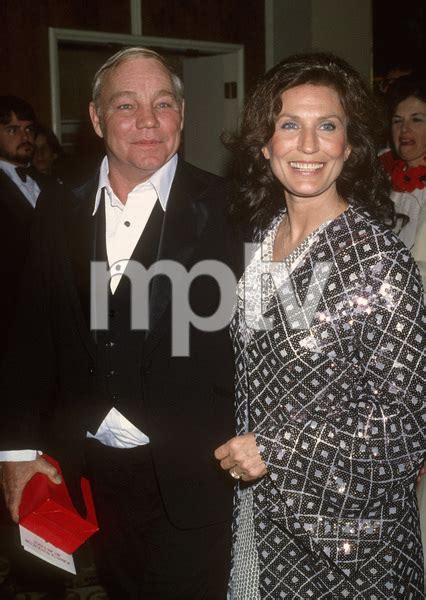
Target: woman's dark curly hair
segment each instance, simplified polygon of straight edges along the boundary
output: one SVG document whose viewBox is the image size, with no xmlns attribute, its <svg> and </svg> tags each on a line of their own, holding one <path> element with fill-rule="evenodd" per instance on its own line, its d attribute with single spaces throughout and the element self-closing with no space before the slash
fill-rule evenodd
<svg viewBox="0 0 426 600">
<path fill-rule="evenodd" d="M 426 103 L 426 81 L 423 73 L 414 73 L 398 78 L 389 89 L 387 96 L 388 115 L 391 118 L 394 114 L 399 103 L 412 96 Z"/>
<path fill-rule="evenodd" d="M 256 229 L 264 229 L 283 206 L 283 188 L 272 172 L 269 161 L 264 158 L 262 150 L 274 133 L 276 120 L 282 108 L 281 95 L 285 90 L 304 84 L 321 85 L 331 87 L 337 91 L 347 118 L 347 134 L 352 150 L 336 182 L 338 194 L 352 204 L 363 207 L 373 216 L 391 225 L 394 223 L 394 206 L 389 197 L 389 186 L 387 178 L 378 161 L 376 142 L 382 129 L 379 110 L 373 95 L 357 71 L 343 60 L 329 53 L 313 52 L 288 57 L 263 75 L 245 102 L 238 131 L 224 138 L 224 142 L 235 158 L 234 163 L 234 196 L 232 212 L 237 220 Z"/>
</svg>

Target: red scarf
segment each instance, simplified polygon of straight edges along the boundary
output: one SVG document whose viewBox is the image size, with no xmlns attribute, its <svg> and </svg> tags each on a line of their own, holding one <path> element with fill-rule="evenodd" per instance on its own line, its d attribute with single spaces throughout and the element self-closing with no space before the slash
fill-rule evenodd
<svg viewBox="0 0 426 600">
<path fill-rule="evenodd" d="M 408 167 L 405 161 L 399 160 L 395 162 L 392 168 L 391 174 L 392 190 L 399 192 L 412 192 L 416 189 L 422 189 L 426 187 L 426 165 L 422 165 L 415 167 Z"/>
</svg>

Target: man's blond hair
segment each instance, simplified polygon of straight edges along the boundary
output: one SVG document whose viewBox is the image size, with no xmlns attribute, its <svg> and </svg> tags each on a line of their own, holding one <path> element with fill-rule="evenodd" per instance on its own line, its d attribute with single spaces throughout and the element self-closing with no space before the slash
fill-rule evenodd
<svg viewBox="0 0 426 600">
<path fill-rule="evenodd" d="M 184 97 L 184 87 L 181 79 L 173 68 L 165 58 L 156 52 L 147 48 L 141 47 L 131 47 L 119 51 L 112 56 L 99 68 L 94 77 L 92 87 L 92 99 L 98 112 L 100 109 L 100 99 L 105 79 L 107 75 L 121 64 L 134 58 L 149 58 L 157 61 L 166 69 L 170 76 L 176 97 L 177 101 L 182 104 Z"/>
</svg>

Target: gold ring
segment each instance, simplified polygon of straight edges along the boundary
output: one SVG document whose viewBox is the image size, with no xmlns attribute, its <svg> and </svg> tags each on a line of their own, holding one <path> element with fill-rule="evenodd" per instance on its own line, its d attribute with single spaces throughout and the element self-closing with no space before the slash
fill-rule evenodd
<svg viewBox="0 0 426 600">
<path fill-rule="evenodd" d="M 237 473 L 234 469 L 230 469 L 229 474 L 230 472 L 231 477 L 233 477 L 235 479 L 240 479 L 241 477 L 241 475 Z"/>
</svg>

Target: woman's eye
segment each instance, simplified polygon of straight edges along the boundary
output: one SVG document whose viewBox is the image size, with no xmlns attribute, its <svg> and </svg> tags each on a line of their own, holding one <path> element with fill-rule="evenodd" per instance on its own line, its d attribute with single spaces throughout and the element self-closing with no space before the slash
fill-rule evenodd
<svg viewBox="0 0 426 600">
<path fill-rule="evenodd" d="M 335 123 L 331 122 L 325 122 L 320 125 L 320 129 L 326 131 L 333 131 L 337 128 L 336 127 Z"/>
<path fill-rule="evenodd" d="M 281 124 L 281 128 L 283 129 L 287 129 L 289 130 L 298 128 L 297 127 L 297 123 L 292 121 L 288 121 L 286 122 Z"/>
<path fill-rule="evenodd" d="M 392 121 L 392 125 L 400 125 L 402 123 L 402 119 L 398 118 L 393 118 Z"/>
<path fill-rule="evenodd" d="M 419 116 L 415 117 L 413 117 L 412 120 L 413 123 L 424 123 L 425 121 L 425 119 L 423 117 Z"/>
</svg>

